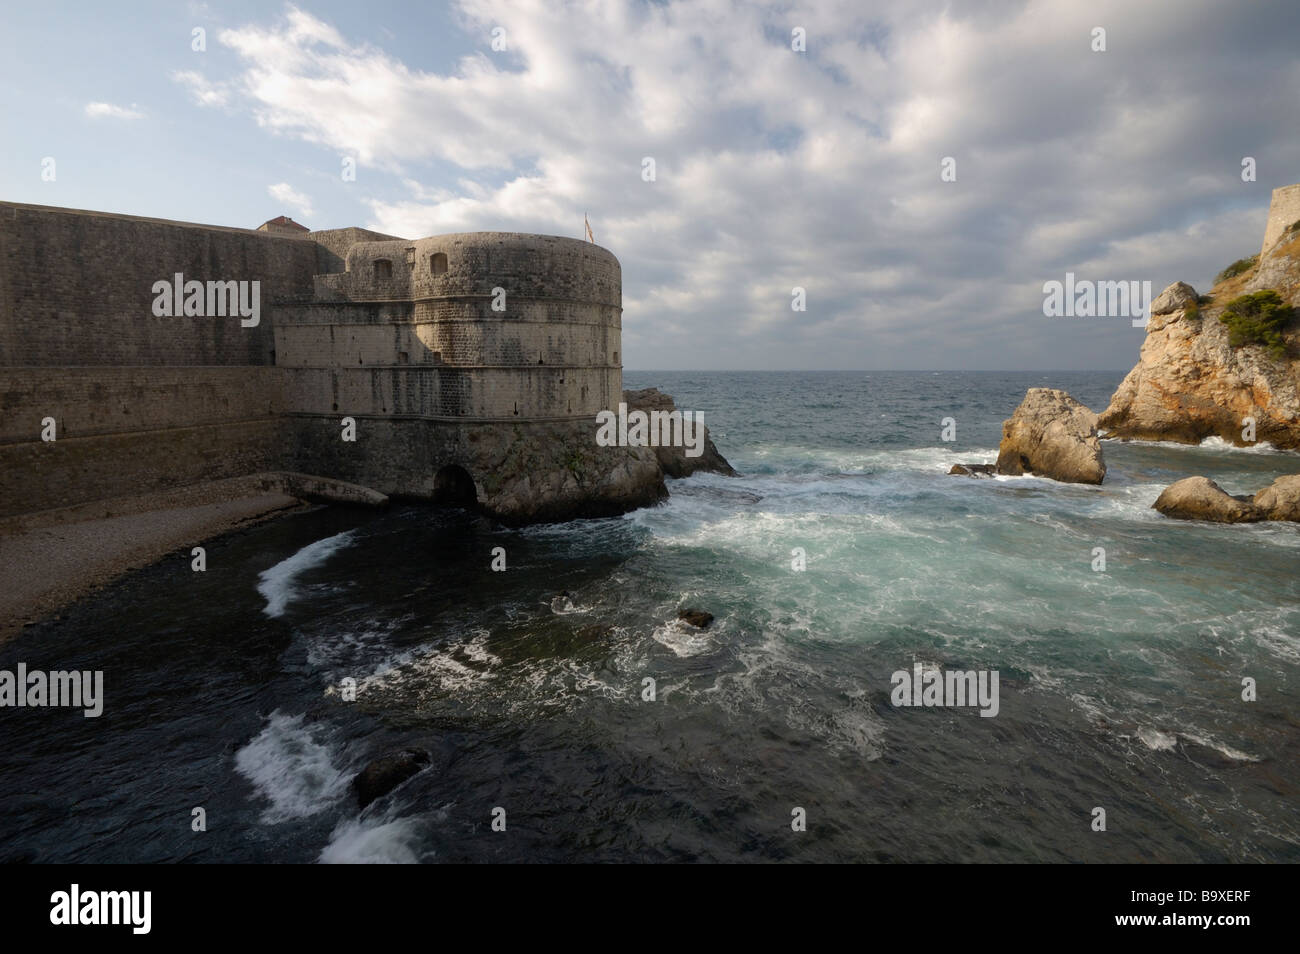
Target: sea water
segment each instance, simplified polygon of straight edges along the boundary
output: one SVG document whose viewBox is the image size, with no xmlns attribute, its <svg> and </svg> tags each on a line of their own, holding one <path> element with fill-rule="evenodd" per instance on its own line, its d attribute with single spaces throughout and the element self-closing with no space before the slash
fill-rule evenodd
<svg viewBox="0 0 1300 954">
<path fill-rule="evenodd" d="M 1031 386 L 1062 387 L 1093 409 L 1104 408 L 1120 373 L 637 373 L 625 375 L 626 388 L 658 386 L 704 417 L 715 443 L 742 476 L 699 475 L 670 483 L 667 503 L 620 517 L 509 530 L 465 511 L 401 506 L 380 514 L 319 508 L 211 542 L 206 573 L 191 571 L 187 551 L 128 577 L 0 648 L 0 668 L 104 670 L 104 715 L 94 720 L 51 708 L 0 719 L 0 859 L 47 861 L 1210 861 L 1300 861 L 1300 579 L 1300 527 L 1289 523 L 1224 526 L 1168 520 L 1150 508 L 1161 489 L 1182 476 L 1204 473 L 1238 494 L 1300 470 L 1300 455 L 1268 449 L 1105 442 L 1108 477 L 1100 488 L 1026 477 L 981 480 L 946 475 L 952 464 L 994 461 L 1002 423 Z M 892 705 L 891 674 L 916 668 L 998 673 L 998 710 Z M 432 756 L 425 770 L 359 812 L 349 782 L 371 758 L 412 746 Z M 676 618 L 688 606 L 715 614 L 707 630 Z M 491 570 L 495 547 L 506 551 L 506 571 Z M 943 441 L 944 418 L 955 421 L 955 441 Z"/>
</svg>

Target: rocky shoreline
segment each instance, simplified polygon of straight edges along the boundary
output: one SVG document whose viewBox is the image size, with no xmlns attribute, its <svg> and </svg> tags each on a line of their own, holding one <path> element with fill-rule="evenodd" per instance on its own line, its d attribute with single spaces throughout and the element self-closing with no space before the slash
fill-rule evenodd
<svg viewBox="0 0 1300 954">
<path fill-rule="evenodd" d="M 1253 260 L 1245 259 L 1224 270 L 1208 295 L 1200 296 L 1192 286 L 1179 281 L 1166 288 L 1152 303 L 1138 363 L 1122 381 L 1103 413 L 1095 414 L 1061 390 L 1033 387 L 1004 426 L 996 464 L 958 464 L 948 473 L 972 478 L 1029 474 L 1072 483 L 1101 484 L 1106 475 L 1101 439 L 1168 441 L 1194 445 L 1214 436 L 1241 448 L 1266 443 L 1280 450 L 1300 450 L 1300 251 L 1300 221 L 1284 231 Z M 1252 495 L 1229 495 L 1207 476 L 1188 477 L 1165 488 L 1152 508 L 1172 518 L 1234 523 L 1300 520 L 1300 475 L 1287 475 Z"/>
</svg>

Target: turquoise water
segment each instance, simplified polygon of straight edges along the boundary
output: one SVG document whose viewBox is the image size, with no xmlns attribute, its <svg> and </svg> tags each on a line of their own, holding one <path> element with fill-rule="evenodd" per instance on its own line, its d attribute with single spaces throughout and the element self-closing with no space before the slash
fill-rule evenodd
<svg viewBox="0 0 1300 954">
<path fill-rule="evenodd" d="M 1240 494 L 1300 468 L 1300 454 L 1107 442 L 1108 479 L 1098 488 L 1028 478 L 949 478 L 952 463 L 993 461 L 1003 421 L 1030 386 L 1061 386 L 1095 410 L 1104 407 L 1121 374 L 627 373 L 626 387 L 658 386 L 706 417 L 718 447 L 743 476 L 672 480 L 667 504 L 617 518 L 509 530 L 467 513 L 404 507 L 379 515 L 318 509 L 215 542 L 201 579 L 179 558 L 138 574 L 0 650 L 0 665 L 104 668 L 108 704 L 100 721 L 44 711 L 39 734 L 4 720 L 0 856 L 38 860 L 381 860 L 1300 861 L 1300 739 L 1295 690 L 1300 673 L 1300 529 L 1293 525 L 1216 526 L 1167 520 L 1149 507 L 1168 482 L 1199 472 Z M 915 666 L 999 671 L 1000 712 L 982 719 L 975 708 L 894 708 L 890 674 Z M 431 752 L 432 766 L 360 813 L 347 783 L 371 757 L 411 745 Z M 706 632 L 674 621 L 688 605 L 716 614 Z M 188 831 L 190 805 L 222 820 L 200 838 Z M 337 689 L 346 676 L 360 681 L 357 702 L 342 702 Z M 507 572 L 490 571 L 491 549 L 506 550 Z M 1241 701 L 1243 676 L 1257 681 L 1258 701 Z M 957 441 L 940 441 L 942 418 L 956 419 Z M 492 809 L 506 809 L 507 831 L 491 830 Z M 791 831 L 792 809 L 805 809 L 807 831 Z M 1106 831 L 1091 830 L 1096 807 L 1106 810 Z M 806 553 L 806 571 L 791 569 L 795 547 Z"/>
</svg>

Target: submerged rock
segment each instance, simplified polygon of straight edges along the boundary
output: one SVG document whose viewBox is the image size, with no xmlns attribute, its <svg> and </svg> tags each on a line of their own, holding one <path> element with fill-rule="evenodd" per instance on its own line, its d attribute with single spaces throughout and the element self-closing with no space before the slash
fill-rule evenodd
<svg viewBox="0 0 1300 954">
<path fill-rule="evenodd" d="M 713 614 L 694 608 L 690 608 L 679 611 L 678 618 L 693 626 L 703 629 L 708 628 L 715 618 Z"/>
<path fill-rule="evenodd" d="M 1004 422 L 996 469 L 998 474 L 1017 475 L 1028 473 L 1066 482 L 1101 484 L 1106 473 L 1098 432 L 1098 416 L 1060 389 L 1031 388 L 1010 419 Z"/>
<path fill-rule="evenodd" d="M 353 779 L 352 786 L 357 798 L 359 808 L 363 809 L 372 802 L 390 792 L 430 763 L 430 755 L 422 750 L 409 749 L 379 757 L 370 763 Z"/>
<path fill-rule="evenodd" d="M 1229 495 L 1213 481 L 1201 475 L 1180 480 L 1165 489 L 1153 504 L 1153 508 L 1167 516 L 1180 519 L 1204 520 L 1228 523 L 1254 522 L 1267 519 L 1264 511 L 1255 505 L 1251 498 Z"/>
<path fill-rule="evenodd" d="M 961 475 L 976 478 L 991 478 L 997 474 L 997 466 L 990 464 L 955 464 L 947 474 L 952 475 Z"/>
</svg>

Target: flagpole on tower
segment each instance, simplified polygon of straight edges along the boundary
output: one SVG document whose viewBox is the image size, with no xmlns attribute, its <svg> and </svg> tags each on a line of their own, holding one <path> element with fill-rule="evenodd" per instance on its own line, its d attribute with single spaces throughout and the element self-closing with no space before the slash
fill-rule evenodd
<svg viewBox="0 0 1300 954">
<path fill-rule="evenodd" d="M 594 236 L 585 212 L 584 215 L 584 224 L 587 241 L 594 243 Z"/>
</svg>

